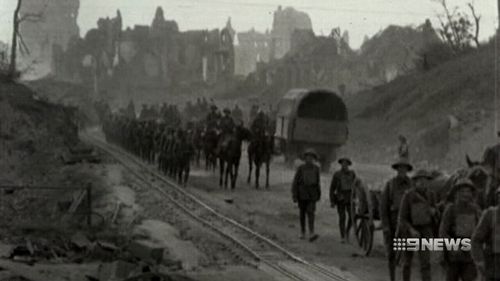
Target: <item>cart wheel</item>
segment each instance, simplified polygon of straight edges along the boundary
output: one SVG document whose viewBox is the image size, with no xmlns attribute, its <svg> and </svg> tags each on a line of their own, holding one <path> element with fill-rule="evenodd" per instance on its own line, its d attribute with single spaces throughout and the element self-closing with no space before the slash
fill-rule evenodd
<svg viewBox="0 0 500 281">
<path fill-rule="evenodd" d="M 351 215 L 352 225 L 357 243 L 362 250 L 364 255 L 367 256 L 369 255 L 371 251 L 373 246 L 374 232 L 373 215 L 371 209 L 371 203 L 368 195 L 368 191 L 366 187 L 359 182 L 353 188 L 351 195 Z"/>
</svg>

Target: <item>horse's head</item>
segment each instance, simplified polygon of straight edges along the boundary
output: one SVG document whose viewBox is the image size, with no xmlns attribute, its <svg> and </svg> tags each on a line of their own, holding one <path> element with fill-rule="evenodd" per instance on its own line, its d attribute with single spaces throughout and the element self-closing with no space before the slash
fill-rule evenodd
<svg viewBox="0 0 500 281">
<path fill-rule="evenodd" d="M 467 177 L 477 186 L 475 187 L 481 189 L 486 186 L 490 173 L 488 169 L 479 161 L 474 161 L 470 159 L 469 155 L 466 155 L 466 160 L 468 168 L 467 170 L 466 168 L 467 173 Z"/>
<path fill-rule="evenodd" d="M 478 190 L 483 190 L 487 186 L 490 175 L 487 169 L 486 170 L 483 166 L 477 165 L 479 166 L 474 166 L 468 169 L 468 177 L 474 184 Z"/>
<path fill-rule="evenodd" d="M 479 161 L 475 161 L 471 160 L 471 159 L 467 153 L 466 155 L 466 162 L 468 167 L 470 168 L 478 166 L 482 166 L 482 163 Z"/>
</svg>

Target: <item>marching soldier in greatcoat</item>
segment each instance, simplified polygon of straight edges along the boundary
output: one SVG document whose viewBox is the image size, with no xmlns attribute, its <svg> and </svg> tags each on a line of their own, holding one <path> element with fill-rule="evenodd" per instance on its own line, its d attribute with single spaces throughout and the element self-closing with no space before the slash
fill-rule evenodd
<svg viewBox="0 0 500 281">
<path fill-rule="evenodd" d="M 206 122 L 207 130 L 215 130 L 217 129 L 220 117 L 217 106 L 213 105 L 211 105 L 210 110 L 206 118 Z"/>
<path fill-rule="evenodd" d="M 472 236 L 472 248 L 471 254 L 476 266 L 479 271 L 487 281 L 500 281 L 500 209 L 498 205 L 497 206 L 491 207 L 484 211 Z M 496 190 L 496 197 L 498 203 L 500 200 L 500 188 Z"/>
<path fill-rule="evenodd" d="M 456 182 L 452 190 L 455 198 L 454 203 L 448 205 L 445 210 L 442 217 L 439 229 L 439 237 L 444 238 L 471 238 L 474 230 L 479 220 L 481 209 L 474 202 L 475 185 L 468 179 L 461 179 Z M 458 250 L 445 252 L 446 276 L 446 281 L 475 281 L 477 274 L 477 270 L 470 254 L 470 252 Z"/>
<path fill-rule="evenodd" d="M 353 164 L 351 160 L 347 158 L 342 158 L 337 161 L 341 165 L 341 169 L 334 173 L 330 187 L 330 199 L 331 207 L 337 207 L 339 219 L 339 227 L 342 243 L 344 243 L 349 230 L 351 226 L 351 215 L 350 211 L 351 203 L 351 194 L 357 178 L 355 172 L 348 168 Z"/>
<path fill-rule="evenodd" d="M 500 141 L 495 145 L 487 148 L 484 153 L 483 158 L 483 164 L 489 171 L 492 177 L 492 180 L 489 187 L 487 187 L 485 198 L 485 203 L 486 207 L 492 206 L 496 205 L 495 198 L 495 191 L 500 185 Z M 498 131 L 497 135 L 500 139 L 500 131 Z"/>
<path fill-rule="evenodd" d="M 396 236 L 396 230 L 400 206 L 402 198 L 405 192 L 411 188 L 412 182 L 408 175 L 411 170 L 413 170 L 413 166 L 405 159 L 403 159 L 392 165 L 392 168 L 397 171 L 397 175 L 387 183 L 382 192 L 380 207 L 380 214 L 388 260 L 389 272 L 391 281 L 395 281 L 396 258 L 396 254 L 393 248 L 393 240 Z"/>
<path fill-rule="evenodd" d="M 428 172 L 424 170 L 420 170 L 413 176 L 413 187 L 404 194 L 401 203 L 398 221 L 398 231 L 403 237 L 410 238 L 430 238 L 434 237 L 434 230 L 439 220 L 436 205 L 435 199 L 432 192 L 428 189 L 430 180 L 432 180 L 432 175 Z M 431 274 L 430 251 L 421 249 L 418 253 L 422 281 L 431 281 Z M 403 281 L 411 281 L 411 270 L 414 251 L 407 251 L 403 253 L 404 264 L 403 262 Z"/>
<path fill-rule="evenodd" d="M 292 198 L 294 203 L 298 203 L 300 218 L 301 235 L 299 239 L 305 239 L 306 231 L 306 217 L 307 217 L 309 236 L 309 241 L 315 241 L 318 237 L 314 229 L 316 203 L 320 200 L 321 195 L 320 178 L 320 170 L 318 166 L 314 164 L 314 161 L 318 159 L 318 157 L 315 151 L 311 149 L 307 149 L 304 153 L 305 163 L 298 167 L 292 185 Z"/>
</svg>

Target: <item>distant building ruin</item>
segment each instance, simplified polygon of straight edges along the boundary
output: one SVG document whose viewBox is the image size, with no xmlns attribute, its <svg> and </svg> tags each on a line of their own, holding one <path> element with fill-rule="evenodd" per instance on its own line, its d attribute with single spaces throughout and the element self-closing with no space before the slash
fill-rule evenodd
<svg viewBox="0 0 500 281">
<path fill-rule="evenodd" d="M 137 92 L 148 92 L 155 91 L 159 93 L 192 85 L 213 85 L 231 79 L 234 75 L 235 70 L 234 31 L 229 20 L 224 28 L 211 30 L 196 30 L 180 32 L 176 22 L 165 19 L 163 11 L 160 6 L 156 11 L 151 26 L 139 25 L 123 30 L 121 14 L 119 10 L 114 18 L 99 19 L 97 28 L 88 31 L 84 38 L 71 43 L 66 51 L 58 47 L 54 57 L 54 73 L 57 79 L 78 82 L 86 82 L 90 85 L 94 85 L 94 92 L 102 95 L 110 91 L 117 91 L 133 95 Z"/>
<path fill-rule="evenodd" d="M 298 11 L 291 7 L 282 8 L 281 5 L 274 13 L 272 30 L 264 33 L 258 32 L 253 29 L 246 32 L 241 32 L 237 34 L 238 43 L 235 47 L 236 63 L 236 74 L 245 76 L 256 70 L 258 64 L 270 62 L 270 60 L 279 59 L 285 56 L 292 49 L 292 35 L 297 30 L 312 33 L 312 25 L 311 20 L 306 13 Z"/>
<path fill-rule="evenodd" d="M 34 76 L 42 76 L 48 74 L 51 70 L 51 64 L 53 53 L 53 46 L 58 46 L 65 50 L 71 39 L 79 37 L 79 28 L 77 24 L 77 20 L 80 4 L 80 0 L 23 0 L 20 15 L 24 15 L 28 14 L 37 15 L 37 19 L 23 20 L 20 26 L 20 33 L 22 37 L 22 47 L 20 47 L 21 55 L 19 59 L 22 68 L 29 66 L 34 68 Z"/>
<path fill-rule="evenodd" d="M 312 23 L 310 17 L 306 13 L 298 11 L 291 7 L 287 7 L 283 10 L 281 6 L 274 12 L 273 25 L 271 32 L 271 41 L 270 60 L 279 59 L 287 54 L 291 47 L 291 37 L 294 31 L 298 29 L 308 30 L 312 30 Z"/>
<path fill-rule="evenodd" d="M 271 38 L 269 32 L 263 33 L 258 32 L 253 29 L 247 32 L 241 32 L 237 34 L 238 43 L 235 47 L 235 68 L 235 74 L 245 76 L 256 70 L 256 65 L 261 62 L 268 62 L 270 55 L 270 46 Z"/>
</svg>

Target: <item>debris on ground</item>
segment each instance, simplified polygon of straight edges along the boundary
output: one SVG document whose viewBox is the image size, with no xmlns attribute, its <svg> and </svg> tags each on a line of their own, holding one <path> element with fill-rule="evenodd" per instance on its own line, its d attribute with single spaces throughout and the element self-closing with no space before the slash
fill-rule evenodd
<svg viewBox="0 0 500 281">
<path fill-rule="evenodd" d="M 80 143 L 76 145 L 68 148 L 67 152 L 62 153 L 61 157 L 64 164 L 69 165 L 73 165 L 73 164 L 85 162 L 90 163 L 101 163 L 101 159 L 97 152 L 91 147 Z"/>
</svg>

